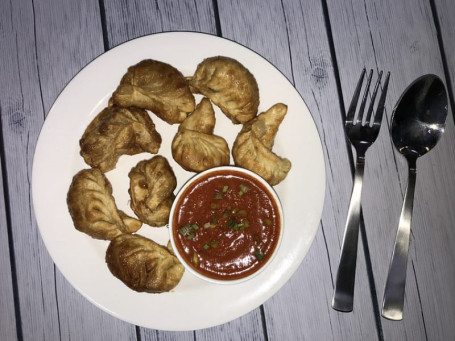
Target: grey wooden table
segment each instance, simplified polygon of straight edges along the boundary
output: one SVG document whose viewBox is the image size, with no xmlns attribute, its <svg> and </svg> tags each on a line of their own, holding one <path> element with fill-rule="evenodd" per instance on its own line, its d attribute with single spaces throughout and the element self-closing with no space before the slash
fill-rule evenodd
<svg viewBox="0 0 455 341">
<path fill-rule="evenodd" d="M 388 133 L 393 106 L 407 85 L 421 74 L 434 73 L 443 79 L 448 89 L 451 108 L 454 103 L 451 79 L 455 79 L 455 26 L 453 22 L 455 7 L 452 0 L 266 0 L 134 1 L 112 0 L 1 0 L 0 5 L 0 114 L 1 130 L 0 165 L 0 340 L 7 340 L 314 340 L 452 340 L 455 335 L 455 247 L 455 133 L 453 115 L 450 108 L 445 135 L 436 149 L 418 161 L 418 173 L 406 290 L 404 320 L 393 322 L 380 317 L 380 305 L 406 183 L 407 171 L 405 160 L 394 148 Z M 80 69 L 102 53 L 130 39 L 159 32 L 176 30 L 197 31 L 228 38 L 252 49 L 274 64 L 294 85 L 308 104 L 322 140 L 326 165 L 326 193 L 323 213 L 317 234 L 308 254 L 292 278 L 276 295 L 248 314 L 226 324 L 207 329 L 185 332 L 176 332 L 145 329 L 119 320 L 98 309 L 72 288 L 55 266 L 42 241 L 34 216 L 31 195 L 31 174 L 34 151 L 41 127 L 52 104 L 64 87 Z M 353 313 L 338 313 L 330 307 L 353 176 L 353 153 L 344 135 L 343 118 L 360 71 L 363 66 L 377 70 L 390 70 L 392 75 L 386 105 L 384 124 L 378 140 L 368 152 L 363 193 L 363 206 L 354 309 Z"/>
</svg>

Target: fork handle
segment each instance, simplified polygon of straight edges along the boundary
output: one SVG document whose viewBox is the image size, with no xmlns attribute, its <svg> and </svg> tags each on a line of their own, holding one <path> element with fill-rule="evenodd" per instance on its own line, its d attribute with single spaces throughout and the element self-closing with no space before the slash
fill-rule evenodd
<svg viewBox="0 0 455 341">
<path fill-rule="evenodd" d="M 384 293 L 382 311 L 382 316 L 391 320 L 402 320 L 404 303 L 404 298 L 407 266 L 410 238 L 412 214 L 413 208 L 416 178 L 415 160 L 414 165 L 410 164 L 409 171 L 407 188 L 406 190 L 394 247 L 391 260 Z"/>
<path fill-rule="evenodd" d="M 364 156 L 357 156 L 353 187 L 351 197 L 341 250 L 340 261 L 336 279 L 332 303 L 332 307 L 336 310 L 344 312 L 350 312 L 353 308 L 353 303 L 355 276 L 357 255 L 361 204 L 361 197 L 365 160 Z"/>
</svg>

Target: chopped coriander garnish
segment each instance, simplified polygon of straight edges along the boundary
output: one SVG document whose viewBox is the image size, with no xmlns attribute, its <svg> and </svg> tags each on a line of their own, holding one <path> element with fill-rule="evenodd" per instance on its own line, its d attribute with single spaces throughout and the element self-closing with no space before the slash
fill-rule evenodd
<svg viewBox="0 0 455 341">
<path fill-rule="evenodd" d="M 203 248 L 206 250 L 210 248 L 210 245 L 206 243 L 206 244 L 203 245 Z"/>
<path fill-rule="evenodd" d="M 186 237 L 190 234 L 192 229 L 190 225 L 188 224 L 184 225 L 183 227 L 179 228 L 179 230 L 180 234 L 181 234 Z"/>
<path fill-rule="evenodd" d="M 228 222 L 228 227 L 233 228 L 235 229 L 237 226 L 237 224 L 234 218 L 231 218 Z"/>
<path fill-rule="evenodd" d="M 228 191 L 229 187 L 230 186 L 224 185 L 226 186 L 223 186 L 222 192 L 225 193 Z"/>
<path fill-rule="evenodd" d="M 254 253 L 255 257 L 260 261 L 263 259 L 264 255 L 261 251 L 262 250 L 256 249 Z"/>
<path fill-rule="evenodd" d="M 221 192 L 215 192 L 214 199 L 218 200 L 223 199 L 223 193 Z"/>
<path fill-rule="evenodd" d="M 179 233 L 183 236 L 189 240 L 192 240 L 196 235 L 195 236 L 195 231 L 199 229 L 199 226 L 196 224 L 191 225 L 188 223 L 183 226 L 184 227 L 179 228 Z"/>
<path fill-rule="evenodd" d="M 240 191 L 244 193 L 248 192 L 250 188 L 247 186 L 243 184 L 240 184 L 239 187 Z"/>
</svg>

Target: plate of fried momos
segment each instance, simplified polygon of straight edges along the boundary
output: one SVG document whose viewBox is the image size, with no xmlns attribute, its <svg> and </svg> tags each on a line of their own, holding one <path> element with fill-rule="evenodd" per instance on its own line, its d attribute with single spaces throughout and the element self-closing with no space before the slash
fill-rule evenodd
<svg viewBox="0 0 455 341">
<path fill-rule="evenodd" d="M 293 274 L 305 256 L 316 233 L 322 209 L 325 187 L 325 171 L 321 143 L 309 110 L 297 91 L 275 67 L 253 51 L 228 40 L 201 33 L 171 32 L 138 38 L 121 45 L 100 56 L 80 71 L 57 98 L 42 129 L 36 149 L 33 170 L 33 194 L 35 211 L 42 238 L 57 267 L 74 287 L 98 307 L 126 321 L 149 328 L 169 330 L 193 330 L 221 324 L 251 311 L 273 295 Z M 205 282 L 184 271 L 170 246 L 168 228 L 169 212 L 178 189 L 194 175 L 207 169 L 227 165 L 233 165 L 254 171 L 273 186 L 281 201 L 284 213 L 283 239 L 278 253 L 266 271 L 246 282 L 225 287 Z M 184 312 L 197 305 L 198 317 L 191 318 Z M 220 307 L 218 314 L 213 314 L 212 305 Z M 210 304 L 202 303 L 210 296 Z"/>
</svg>

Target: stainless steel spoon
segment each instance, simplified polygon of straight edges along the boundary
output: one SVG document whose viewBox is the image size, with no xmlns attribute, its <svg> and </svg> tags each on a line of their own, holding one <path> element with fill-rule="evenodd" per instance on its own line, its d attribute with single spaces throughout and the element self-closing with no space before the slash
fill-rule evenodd
<svg viewBox="0 0 455 341">
<path fill-rule="evenodd" d="M 447 93 L 441 79 L 434 75 L 429 74 L 416 79 L 404 92 L 400 98 L 393 112 L 392 118 L 391 135 L 396 148 L 402 153 L 407 160 L 409 169 L 408 174 L 408 182 L 398 227 L 395 244 L 390 264 L 388 276 L 386 282 L 382 308 L 382 316 L 392 320 L 401 320 L 403 315 L 405 285 L 410 233 L 416 178 L 416 164 L 417 158 L 427 153 L 436 145 L 444 131 L 448 108 Z"/>
</svg>

